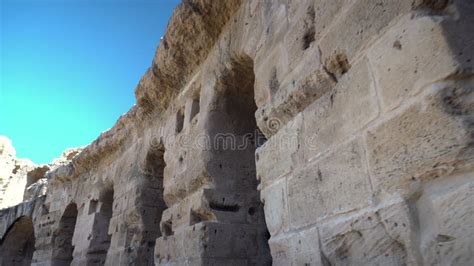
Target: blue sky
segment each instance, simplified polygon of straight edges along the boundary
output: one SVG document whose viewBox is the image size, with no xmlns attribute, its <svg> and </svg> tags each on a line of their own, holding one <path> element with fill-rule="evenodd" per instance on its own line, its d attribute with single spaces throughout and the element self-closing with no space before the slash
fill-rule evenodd
<svg viewBox="0 0 474 266">
<path fill-rule="evenodd" d="M 1 50 L 0 65 L 0 135 L 6 135 L 11 139 L 17 151 L 17 156 L 29 158 L 37 163 L 46 163 L 59 156 L 65 148 L 82 146 L 91 142 L 103 131 L 113 126 L 116 120 L 135 103 L 133 91 L 139 80 L 150 65 L 161 36 L 163 36 L 168 20 L 179 0 L 0 0 L 0 46 Z"/>
</svg>

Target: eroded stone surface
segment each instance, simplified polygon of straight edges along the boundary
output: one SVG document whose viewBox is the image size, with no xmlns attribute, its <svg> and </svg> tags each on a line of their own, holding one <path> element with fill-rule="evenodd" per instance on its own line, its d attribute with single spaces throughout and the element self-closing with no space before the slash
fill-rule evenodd
<svg viewBox="0 0 474 266">
<path fill-rule="evenodd" d="M 27 159 L 16 159 L 16 152 L 12 144 L 11 140 L 4 136 L 0 136 L 0 209 L 6 208 L 17 204 L 23 202 L 23 196 L 27 180 L 26 173 L 34 168 L 34 163 Z"/>
<path fill-rule="evenodd" d="M 0 211 L 0 256 L 22 254 L 25 261 L 37 265 L 318 265 L 473 265 L 473 152 L 472 148 L 473 106 L 473 2 L 466 0 L 443 1 L 407 0 L 315 0 L 289 1 L 231 0 L 225 1 L 185 0 L 175 11 L 150 67 L 134 90 L 138 103 L 118 119 L 116 124 L 83 149 L 67 152 L 56 162 L 26 170 L 14 157 L 10 143 L 0 144 L 0 171 L 8 176 L 16 169 L 21 172 L 20 197 L 7 197 L 20 204 Z"/>
</svg>

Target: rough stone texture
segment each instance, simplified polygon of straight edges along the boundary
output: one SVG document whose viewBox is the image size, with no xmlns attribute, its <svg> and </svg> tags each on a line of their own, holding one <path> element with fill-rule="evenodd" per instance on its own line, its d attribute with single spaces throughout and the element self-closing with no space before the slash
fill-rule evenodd
<svg viewBox="0 0 474 266">
<path fill-rule="evenodd" d="M 474 265 L 473 122 L 474 2 L 467 0 L 436 1 L 420 0 L 301 0 L 230 0 L 226 1 L 186 0 L 176 9 L 150 68 L 140 81 L 135 91 L 137 104 L 117 121 L 116 125 L 82 150 L 65 154 L 66 160 L 32 169 L 24 174 L 24 203 L 0 211 L 1 261 L 6 264 L 5 258 L 20 259 L 10 254 L 22 254 L 22 260 L 33 265 L 411 265 Z M 7 166 L 0 168 L 11 174 L 15 160 L 8 145 L 3 144 L 1 153 Z"/>
<path fill-rule="evenodd" d="M 442 187 L 431 188 L 430 194 L 426 196 L 426 202 L 431 208 L 426 211 L 425 215 L 421 220 L 425 228 L 425 234 L 421 241 L 421 248 L 425 264 L 464 265 L 468 265 L 474 262 L 473 258 L 465 255 L 471 254 L 474 249 L 473 238 L 473 232 L 472 215 L 474 212 L 474 193 L 474 184 L 471 179 L 465 183 L 455 184 L 446 184 Z M 460 207 L 453 209 L 452 205 Z"/>
<path fill-rule="evenodd" d="M 0 209 L 10 207 L 22 202 L 25 188 L 27 181 L 27 172 L 34 168 L 34 163 L 27 159 L 16 159 L 16 152 L 12 144 L 11 140 L 4 136 L 0 136 Z"/>
<path fill-rule="evenodd" d="M 0 192 L 0 209 L 6 208 L 15 205 L 24 201 L 29 201 L 46 194 L 48 179 L 46 176 L 49 172 L 69 163 L 83 148 L 71 148 L 64 151 L 61 156 L 53 160 L 50 164 L 38 165 L 27 159 L 20 159 L 16 158 L 16 153 L 11 140 L 4 136 L 0 136 L 0 185 L 2 185 Z"/>
</svg>

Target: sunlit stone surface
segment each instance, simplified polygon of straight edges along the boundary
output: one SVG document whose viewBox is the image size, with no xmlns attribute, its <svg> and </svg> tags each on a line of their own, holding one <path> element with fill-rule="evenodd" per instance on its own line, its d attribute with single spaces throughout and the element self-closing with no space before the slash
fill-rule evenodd
<svg viewBox="0 0 474 266">
<path fill-rule="evenodd" d="M 43 166 L 24 166 L 16 159 L 10 141 L 0 139 L 1 206 L 7 208 L 0 211 L 1 265 L 234 265 L 474 265 L 474 152 L 473 148 L 474 124 L 474 2 L 469 0 L 436 1 L 422 0 L 302 0 L 298 1 L 268 0 L 186 0 L 176 9 L 151 65 L 135 90 L 137 104 L 117 121 L 116 125 L 82 150 L 69 151 L 59 163 Z"/>
</svg>

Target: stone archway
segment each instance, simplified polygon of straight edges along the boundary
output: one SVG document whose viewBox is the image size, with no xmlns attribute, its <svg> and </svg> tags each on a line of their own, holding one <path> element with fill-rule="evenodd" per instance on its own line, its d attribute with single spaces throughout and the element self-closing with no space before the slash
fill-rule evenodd
<svg viewBox="0 0 474 266">
<path fill-rule="evenodd" d="M 144 221 L 141 239 L 147 242 L 147 246 L 143 253 L 146 254 L 146 260 L 151 264 L 154 260 L 154 255 L 155 239 L 164 234 L 160 230 L 159 223 L 161 219 L 163 211 L 167 208 L 167 206 L 164 200 L 163 181 L 164 169 L 166 165 L 164 158 L 165 149 L 164 145 L 161 141 L 152 141 L 150 148 L 145 158 L 144 167 L 144 173 L 145 179 L 143 183 L 143 190 L 137 207 L 142 209 L 141 213 L 143 222 Z M 152 202 L 148 199 L 153 199 L 153 202 Z"/>
<path fill-rule="evenodd" d="M 216 177 L 216 191 L 224 196 L 217 201 L 210 201 L 210 208 L 220 213 L 226 212 L 228 216 L 242 215 L 245 219 L 239 222 L 247 227 L 238 228 L 241 224 L 234 226 L 233 230 L 236 235 L 238 231 L 247 236 L 253 235 L 252 240 L 244 244 L 247 253 L 255 256 L 249 259 L 259 265 L 266 265 L 271 264 L 271 258 L 268 243 L 270 235 L 266 225 L 263 204 L 260 200 L 260 193 L 257 188 L 259 184 L 256 174 L 256 163 L 255 150 L 266 141 L 265 137 L 260 133 L 255 116 L 257 109 L 254 97 L 254 85 L 255 79 L 253 67 L 253 61 L 248 55 L 241 55 L 231 59 L 229 66 L 222 74 L 216 85 L 216 106 L 214 111 L 210 114 L 209 125 L 213 146 L 213 154 L 211 174 Z M 232 219 L 220 218 L 225 222 L 235 223 Z M 239 240 L 240 242 L 245 243 L 246 240 Z"/>
<path fill-rule="evenodd" d="M 75 229 L 78 212 L 76 203 L 72 203 L 67 206 L 61 219 L 59 225 L 58 229 L 54 232 L 53 239 L 53 252 L 52 265 L 55 266 L 70 265 L 73 259 L 73 253 L 74 247 L 72 241 Z"/>
<path fill-rule="evenodd" d="M 35 239 L 33 223 L 31 217 L 23 216 L 18 218 L 7 231 L 4 238 L 0 242 L 0 257 L 1 265 L 15 265 L 20 266 L 25 265 L 30 265 L 32 260 L 33 255 L 35 248 Z"/>
</svg>

